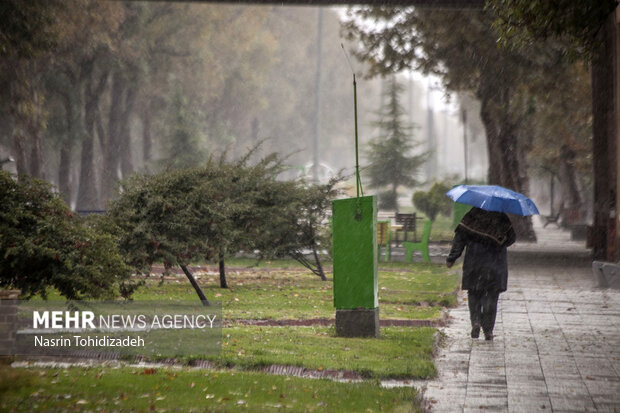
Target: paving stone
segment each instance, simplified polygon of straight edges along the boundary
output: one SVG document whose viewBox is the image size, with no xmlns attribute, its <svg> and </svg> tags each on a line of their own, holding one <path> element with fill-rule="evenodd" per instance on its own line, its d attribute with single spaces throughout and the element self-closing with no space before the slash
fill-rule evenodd
<svg viewBox="0 0 620 413">
<path fill-rule="evenodd" d="M 571 397 L 590 397 L 587 387 L 580 377 L 568 378 L 563 378 L 545 377 L 546 384 L 549 394 L 570 396 Z"/>
<path fill-rule="evenodd" d="M 600 380 L 601 376 L 608 380 L 620 380 L 615 370 L 606 357 L 591 357 L 576 356 L 575 359 L 576 364 L 581 374 L 585 378 L 590 377 L 594 380 Z"/>
<path fill-rule="evenodd" d="M 537 380 L 520 381 L 508 380 L 507 393 L 510 398 L 528 400 L 532 398 L 548 398 L 548 393 L 546 383 L 541 379 L 535 379 Z"/>
<path fill-rule="evenodd" d="M 513 395 L 509 394 L 508 399 L 508 411 L 517 413 L 532 412 L 551 412 L 551 403 L 546 393 L 544 394 L 531 394 L 524 398 L 522 394 L 518 395 Z"/>
<path fill-rule="evenodd" d="M 549 397 L 551 401 L 551 406 L 554 412 L 573 412 L 596 411 L 596 407 L 591 398 L 586 395 L 558 393 L 549 392 Z"/>
<path fill-rule="evenodd" d="M 585 381 L 587 389 L 591 397 L 596 400 L 603 400 L 607 402 L 611 402 L 616 401 L 620 411 L 620 400 L 618 400 L 618 395 L 620 395 L 620 379 L 614 378 L 610 379 L 606 377 L 600 377 L 594 376 L 590 381 L 588 375 Z"/>
<path fill-rule="evenodd" d="M 508 387 L 515 391 L 519 391 L 528 394 L 529 390 L 538 391 L 542 389 L 546 391 L 546 386 L 545 377 L 541 374 L 516 374 L 509 370 L 507 370 L 507 379 Z"/>
<path fill-rule="evenodd" d="M 476 411 L 478 410 L 493 411 L 495 412 L 500 411 L 508 411 L 508 401 L 506 395 L 498 396 L 491 395 L 486 397 L 484 396 L 478 396 L 470 397 L 468 393 L 466 400 L 465 399 L 464 411 L 472 410 Z"/>
</svg>

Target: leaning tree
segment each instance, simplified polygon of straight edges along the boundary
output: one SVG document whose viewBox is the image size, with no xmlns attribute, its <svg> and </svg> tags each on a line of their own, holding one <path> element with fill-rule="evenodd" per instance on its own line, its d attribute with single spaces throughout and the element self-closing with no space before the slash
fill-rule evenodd
<svg viewBox="0 0 620 413">
<path fill-rule="evenodd" d="M 72 212 L 50 185 L 45 182 L 22 174 L 17 181 L 9 172 L 0 172 L 0 251 L 0 287 L 19 288 L 25 298 L 38 294 L 46 298 L 48 288 L 54 288 L 67 299 L 102 298 L 110 299 L 120 295 L 129 297 L 136 284 L 130 281 L 131 271 L 124 263 L 114 236 L 96 225 L 92 225 Z"/>
<path fill-rule="evenodd" d="M 227 288 L 224 260 L 241 252 L 257 253 L 259 257 L 274 257 L 289 256 L 297 260 L 325 279 L 319 260 L 319 249 L 325 246 L 322 235 L 326 222 L 325 215 L 334 183 L 324 186 L 304 187 L 301 182 L 277 180 L 278 173 L 281 169 L 281 160 L 275 155 L 268 156 L 255 163 L 250 162 L 253 150 L 236 162 L 226 161 L 224 155 L 218 159 L 212 158 L 202 167 L 166 171 L 155 175 L 135 175 L 123 183 L 123 190 L 117 199 L 111 202 L 106 217 L 112 231 L 117 231 L 121 239 L 121 248 L 127 253 L 127 262 L 139 272 L 148 273 L 155 262 L 163 262 L 165 268 L 180 267 L 204 303 L 208 305 L 208 300 L 191 272 L 189 264 L 197 260 L 219 262 L 221 288 Z M 306 259 L 306 249 L 314 255 L 312 259 Z"/>
</svg>

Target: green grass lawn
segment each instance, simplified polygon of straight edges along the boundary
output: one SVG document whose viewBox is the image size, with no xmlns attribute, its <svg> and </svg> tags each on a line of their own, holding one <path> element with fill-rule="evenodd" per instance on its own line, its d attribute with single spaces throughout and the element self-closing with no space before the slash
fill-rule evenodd
<svg viewBox="0 0 620 413">
<path fill-rule="evenodd" d="M 219 289 L 219 275 L 197 272 L 197 278 L 208 299 L 222 302 L 223 320 L 291 319 L 335 318 L 335 311 L 333 305 L 333 286 L 330 273 L 326 274 L 330 281 L 323 281 L 302 267 L 294 267 L 292 262 L 286 261 L 278 268 L 278 261 L 261 262 L 258 268 L 251 266 L 256 262 L 251 260 L 236 260 L 231 263 L 231 269 L 227 274 L 229 289 Z M 457 272 L 435 264 L 391 262 L 381 262 L 378 277 L 380 315 L 381 319 L 436 319 L 440 317 L 444 308 L 456 305 L 456 289 L 460 280 Z M 170 275 L 162 282 L 159 276 L 153 275 L 145 280 L 145 285 L 139 288 L 132 297 L 136 300 L 197 300 L 197 295 L 184 275 Z M 54 300 L 62 299 L 57 292 L 50 291 L 49 299 Z"/>
<path fill-rule="evenodd" d="M 228 372 L 187 369 L 124 368 L 17 369 L 0 368 L 0 411 L 12 412 L 53 411 L 159 411 L 204 411 L 217 412 L 244 411 L 255 412 L 286 411 L 389 412 L 414 412 L 416 391 L 411 388 L 384 389 L 373 382 L 351 383 L 340 383 L 327 380 L 305 379 L 246 372 Z"/>
<path fill-rule="evenodd" d="M 195 273 L 208 299 L 221 302 L 224 320 L 222 354 L 214 356 L 197 353 L 177 359 L 182 364 L 197 359 L 207 359 L 223 370 L 218 372 L 187 369 L 170 370 L 159 369 L 153 374 L 130 368 L 71 369 L 67 370 L 7 369 L 0 378 L 0 410 L 30 411 L 35 410 L 120 411 L 177 410 L 238 411 L 267 411 L 287 408 L 291 411 L 410 411 L 419 408 L 412 389 L 386 390 L 373 381 L 357 384 L 267 375 L 256 370 L 269 365 L 298 366 L 313 370 L 352 370 L 367 378 L 430 378 L 436 375 L 433 356 L 436 329 L 427 327 L 382 327 L 380 338 L 336 338 L 333 326 L 268 326 L 246 325 L 240 320 L 289 320 L 334 319 L 332 280 L 324 282 L 292 261 L 263 261 L 255 268 L 255 260 L 233 260 L 227 263 L 229 289 L 220 289 L 215 266 Z M 445 307 L 455 305 L 459 273 L 436 264 L 380 263 L 379 285 L 380 319 L 438 319 Z M 134 293 L 135 300 L 197 300 L 196 293 L 183 275 L 171 275 L 163 278 L 153 275 Z M 57 294 L 51 292 L 50 299 L 60 299 Z M 7 374 L 17 375 L 7 380 Z"/>
<path fill-rule="evenodd" d="M 197 273 L 199 281 L 209 299 L 221 301 L 224 321 L 222 355 L 210 356 L 191 350 L 191 356 L 182 356 L 179 361 L 206 358 L 221 366 L 235 366 L 246 369 L 253 369 L 272 364 L 293 365 L 314 369 L 318 368 L 352 370 L 369 377 L 399 377 L 426 378 L 436 375 L 432 359 L 434 328 L 382 327 L 380 339 L 348 339 L 335 336 L 333 327 L 256 326 L 240 324 L 241 320 L 293 320 L 334 319 L 332 281 L 322 281 L 309 272 L 292 268 L 284 270 L 272 266 L 274 262 L 268 262 L 260 269 L 242 268 L 228 272 L 229 289 L 219 289 L 218 276 Z M 385 268 L 379 272 L 380 319 L 425 320 L 440 318 L 444 307 L 456 304 L 456 289 L 459 277 L 457 272 L 435 264 L 423 264 L 385 263 Z M 135 300 L 197 300 L 196 293 L 183 275 L 171 275 L 161 281 L 156 275 L 148 278 L 144 286 L 137 290 L 134 296 Z M 177 356 L 174 354 L 160 354 L 164 358 Z"/>
<path fill-rule="evenodd" d="M 219 289 L 219 275 L 199 275 L 199 282 L 208 298 L 222 302 L 224 320 L 257 319 L 297 319 L 334 318 L 335 312 L 333 305 L 333 286 L 331 281 L 324 282 L 309 272 L 298 269 L 283 270 L 275 268 L 271 270 L 263 267 L 259 271 L 249 268 L 227 272 L 229 289 Z M 456 289 L 459 276 L 455 271 L 448 271 L 442 266 L 431 264 L 382 263 L 378 283 L 379 287 L 380 317 L 384 319 L 435 319 L 440 317 L 444 306 L 456 305 Z M 196 299 L 196 293 L 183 275 L 169 277 L 163 284 L 158 277 L 153 276 L 146 280 L 145 286 L 137 290 L 133 298 L 137 300 L 159 300 L 163 299 L 188 300 Z M 265 265 L 274 265 L 271 261 Z"/>
<path fill-rule="evenodd" d="M 222 355 L 208 358 L 221 366 L 235 366 L 252 369 L 273 365 L 285 365 L 298 366 L 318 370 L 347 370 L 354 371 L 365 377 L 382 378 L 427 378 L 436 376 L 436 370 L 432 359 L 435 328 L 385 327 L 381 329 L 380 338 L 350 338 L 336 337 L 333 327 L 279 327 L 233 326 L 224 330 L 223 347 Z"/>
</svg>

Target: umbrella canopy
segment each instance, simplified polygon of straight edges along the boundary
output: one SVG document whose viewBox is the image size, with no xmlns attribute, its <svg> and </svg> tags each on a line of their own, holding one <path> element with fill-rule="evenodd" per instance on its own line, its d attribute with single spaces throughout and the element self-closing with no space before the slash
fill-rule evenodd
<svg viewBox="0 0 620 413">
<path fill-rule="evenodd" d="M 473 206 L 484 210 L 508 213 L 523 216 L 538 214 L 540 213 L 532 200 L 522 194 L 500 186 L 492 185 L 460 185 L 455 187 L 446 193 L 447 196 L 456 202 Z"/>
</svg>

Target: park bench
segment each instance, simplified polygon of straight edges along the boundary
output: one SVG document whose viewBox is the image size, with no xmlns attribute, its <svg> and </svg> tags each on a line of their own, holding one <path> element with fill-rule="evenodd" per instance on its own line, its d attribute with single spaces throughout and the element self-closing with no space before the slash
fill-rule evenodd
<svg viewBox="0 0 620 413">
<path fill-rule="evenodd" d="M 417 219 L 415 213 L 405 214 L 395 213 L 395 223 L 400 226 L 395 230 L 395 242 L 398 246 L 400 242 L 399 235 L 402 231 L 403 235 L 403 241 L 408 241 L 408 234 L 413 231 L 414 237 L 414 242 L 417 238 L 417 230 L 416 225 Z"/>
<path fill-rule="evenodd" d="M 426 263 L 430 263 L 430 258 L 428 248 L 430 236 L 432 225 L 432 221 L 427 220 L 424 225 L 423 233 L 422 234 L 422 238 L 420 242 L 403 242 L 402 244 L 405 249 L 406 253 L 406 258 L 405 258 L 407 262 L 413 262 L 413 251 L 418 251 L 422 253 L 423 261 Z"/>
<path fill-rule="evenodd" d="M 543 220 L 545 221 L 543 225 L 543 229 L 544 227 L 545 229 L 548 224 L 553 223 L 559 228 L 560 228 L 559 220 L 560 218 L 561 212 L 556 213 L 558 214 L 552 215 L 546 215 L 542 216 Z"/>
</svg>

